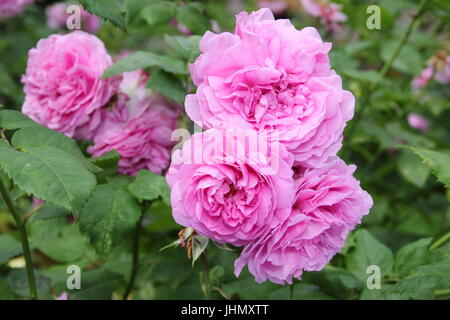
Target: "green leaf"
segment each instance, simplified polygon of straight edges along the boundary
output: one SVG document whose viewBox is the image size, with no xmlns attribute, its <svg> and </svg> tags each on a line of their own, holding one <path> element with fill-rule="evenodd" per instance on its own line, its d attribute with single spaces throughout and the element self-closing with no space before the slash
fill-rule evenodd
<svg viewBox="0 0 450 320">
<path fill-rule="evenodd" d="M 78 161 L 71 155 L 57 148 L 45 146 L 46 147 L 30 147 L 22 152 L 7 148 L 0 148 L 0 165 L 4 171 L 8 174 L 21 189 L 41 199 L 60 206 L 77 214 L 89 196 L 96 184 L 96 179 L 94 175 L 88 171 L 82 161 Z"/>
<path fill-rule="evenodd" d="M 123 281 L 123 278 L 120 274 L 113 272 L 101 268 L 96 270 L 88 271 L 83 271 L 81 277 L 81 289 L 77 290 L 71 291 L 69 296 L 71 300 L 108 300 L 112 298 L 112 294 Z"/>
<path fill-rule="evenodd" d="M 141 15 L 146 22 L 150 25 L 154 25 L 168 21 L 175 16 L 177 4 L 172 2 L 164 1 L 158 1 L 160 2 L 153 3 L 144 8 L 141 12 Z"/>
<path fill-rule="evenodd" d="M 67 222 L 66 217 L 61 217 L 48 220 L 37 220 L 29 224 L 31 232 L 30 239 L 30 244 L 51 259 L 57 261 L 65 263 L 74 262 L 83 257 L 90 249 L 89 243 L 85 237 L 81 235 L 77 224 Z"/>
<path fill-rule="evenodd" d="M 339 297 L 343 299 L 347 298 L 354 291 L 362 291 L 362 285 L 361 281 L 357 279 L 354 275 L 346 270 L 332 267 L 327 267 L 323 270 L 318 272 L 307 272 L 302 276 L 302 280 L 316 285 L 324 292 L 331 295 Z"/>
<path fill-rule="evenodd" d="M 112 174 L 117 172 L 118 164 L 118 163 L 120 159 L 120 155 L 117 151 L 113 150 L 112 150 L 98 157 L 90 159 L 90 160 L 94 165 L 99 167 L 103 169 L 107 174 Z"/>
<path fill-rule="evenodd" d="M 111 184 L 104 184 L 98 186 L 84 208 L 80 216 L 80 231 L 87 236 L 98 254 L 105 257 L 124 240 L 130 237 L 135 229 L 140 216 L 140 209 L 137 203 L 125 189 Z"/>
<path fill-rule="evenodd" d="M 355 247 L 347 254 L 346 259 L 347 269 L 355 275 L 359 279 L 365 283 L 368 276 L 367 271 L 367 267 L 374 265 L 378 266 L 380 268 L 382 276 L 390 274 L 393 272 L 394 258 L 390 249 L 375 238 L 366 230 L 361 229 L 356 231 L 354 235 L 355 239 Z"/>
<path fill-rule="evenodd" d="M 13 110 L 9 110 L 5 109 L 7 110 L 0 110 L 0 127 L 6 130 L 11 130 L 28 127 L 35 126 L 38 124 L 20 112 Z"/>
<path fill-rule="evenodd" d="M 19 296 L 24 298 L 29 296 L 29 291 L 27 274 L 24 268 L 18 268 L 16 269 L 12 269 L 9 273 L 6 280 L 9 286 L 13 292 Z M 47 280 L 38 270 L 34 269 L 35 280 L 38 293 L 40 299 L 51 299 L 50 286 Z"/>
<path fill-rule="evenodd" d="M 153 67 L 158 67 L 168 72 L 178 74 L 188 74 L 187 69 L 185 63 L 182 61 L 168 56 L 160 55 L 154 53 L 143 51 L 138 51 L 118 61 L 113 65 L 107 69 L 104 73 L 102 77 L 106 78 L 114 76 L 122 73 L 131 71 L 142 68 Z"/>
<path fill-rule="evenodd" d="M 150 78 L 148 82 L 147 87 L 162 93 L 166 97 L 174 100 L 178 102 L 183 103 L 184 102 L 186 93 L 182 83 L 177 77 L 169 73 L 165 72 L 161 70 L 157 70 L 151 74 Z"/>
<path fill-rule="evenodd" d="M 59 206 L 47 203 L 43 203 L 41 207 L 39 209 L 30 219 L 30 221 L 45 220 L 57 218 L 69 215 L 70 211 Z"/>
<path fill-rule="evenodd" d="M 401 150 L 399 159 L 398 164 L 398 169 L 401 174 L 406 180 L 421 189 L 425 184 L 429 175 L 430 171 L 427 167 L 423 166 L 419 158 L 410 152 L 403 150 Z"/>
<path fill-rule="evenodd" d="M 172 36 L 165 34 L 164 38 L 168 45 L 178 54 L 185 59 L 192 61 L 200 54 L 199 48 L 199 44 L 201 37 L 196 35 L 192 36 Z"/>
<path fill-rule="evenodd" d="M 395 270 L 397 274 L 401 276 L 405 276 L 409 274 L 411 270 L 421 265 L 426 265 L 429 261 L 429 257 L 428 248 L 433 238 L 425 238 L 408 244 L 401 248 L 397 253 L 395 259 Z"/>
<path fill-rule="evenodd" d="M 419 52 L 413 47 L 409 45 L 404 45 L 398 56 L 392 65 L 394 69 L 409 75 L 415 75 L 420 74 L 423 65 L 422 62 L 422 58 Z M 388 42 L 381 46 L 381 56 L 384 62 L 387 62 L 391 58 L 393 53 L 399 45 L 397 40 L 388 41 Z"/>
<path fill-rule="evenodd" d="M 190 3 L 185 5 L 177 7 L 176 20 L 185 26 L 191 31 L 196 34 L 203 34 L 210 29 L 211 29 L 211 25 L 208 19 L 196 3 Z"/>
<path fill-rule="evenodd" d="M 14 135 L 11 142 L 16 149 L 25 149 L 32 147 L 51 146 L 60 149 L 73 156 L 84 164 L 86 168 L 95 173 L 101 172 L 101 169 L 91 163 L 86 159 L 76 143 L 76 141 L 56 131 L 52 130 L 40 125 L 24 128 L 17 131 Z"/>
<path fill-rule="evenodd" d="M 18 89 L 17 86 L 15 82 L 12 78 L 6 67 L 1 63 L 0 64 L 0 82 L 1 84 L 0 89 L 0 93 L 1 93 L 8 96 L 15 99 L 18 93 Z"/>
<path fill-rule="evenodd" d="M 132 195 L 138 199 L 143 200 L 147 200 L 151 201 L 161 197 L 164 202 L 168 205 L 170 205 L 170 190 L 167 184 L 165 177 L 155 174 L 147 170 L 140 170 L 137 175 L 136 179 L 133 183 L 129 185 L 129 190 Z"/>
<path fill-rule="evenodd" d="M 4 278 L 0 278 L 0 300 L 13 300 L 15 299 L 15 295 L 11 288 L 10 287 L 7 282 Z"/>
<path fill-rule="evenodd" d="M 209 239 L 199 234 L 197 234 L 192 237 L 192 266 L 193 266 L 195 262 L 201 255 L 206 249 L 209 242 Z"/>
<path fill-rule="evenodd" d="M 364 70 L 347 69 L 349 70 L 344 70 L 345 75 L 356 80 L 360 80 L 361 81 L 370 83 L 374 83 L 378 82 L 382 80 L 382 78 L 379 73 L 373 70 Z"/>
<path fill-rule="evenodd" d="M 123 30 L 126 30 L 125 13 L 123 2 L 119 0 L 80 0 L 80 2 L 86 10 L 93 14 L 98 16 L 103 19 L 109 22 L 115 26 Z"/>
<path fill-rule="evenodd" d="M 10 259 L 22 253 L 22 248 L 20 242 L 8 234 L 3 234 L 1 235 L 0 236 L 0 265 L 6 262 Z"/>
<path fill-rule="evenodd" d="M 428 167 L 431 171 L 437 178 L 438 180 L 446 186 L 446 188 L 450 188 L 450 155 L 440 152 L 425 149 L 417 148 L 407 146 L 405 147 L 411 150 L 422 159 L 423 164 Z"/>
</svg>

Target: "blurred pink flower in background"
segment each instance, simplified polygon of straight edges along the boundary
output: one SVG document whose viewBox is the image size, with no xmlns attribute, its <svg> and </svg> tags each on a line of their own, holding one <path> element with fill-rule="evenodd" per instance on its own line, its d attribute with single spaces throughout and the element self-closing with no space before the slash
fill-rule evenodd
<svg viewBox="0 0 450 320">
<path fill-rule="evenodd" d="M 35 0 L 0 0 L 0 19 L 4 18 L 8 18 L 17 15 L 21 13 L 27 5 L 31 4 Z"/>
<path fill-rule="evenodd" d="M 60 296 L 55 299 L 57 300 L 69 300 L 69 297 L 67 292 L 63 292 Z"/>
<path fill-rule="evenodd" d="M 169 166 L 171 151 L 174 144 L 171 140 L 172 131 L 178 127 L 178 112 L 175 106 L 171 104 L 159 94 L 147 89 L 148 74 L 141 70 L 123 73 L 123 79 L 120 85 L 117 103 L 109 110 L 104 110 L 104 121 L 93 140 L 94 145 L 87 149 L 94 157 L 98 157 L 112 150 L 116 150 L 120 154 L 119 167 L 118 171 L 123 174 L 134 175 L 141 169 L 147 169 L 157 174 L 161 174 L 163 170 Z"/>
<path fill-rule="evenodd" d="M 66 22 L 69 16 L 69 15 L 66 11 L 67 7 L 74 4 L 62 2 L 51 5 L 52 6 L 46 7 L 47 25 L 50 29 L 56 30 L 66 28 Z M 79 7 L 81 10 L 81 19 L 82 29 L 88 32 L 93 33 L 97 32 L 101 26 L 101 20 L 96 16 L 88 12 L 80 6 Z"/>
<path fill-rule="evenodd" d="M 357 167 L 353 165 L 348 166 L 340 159 L 336 157 L 331 159 L 319 169 L 307 169 L 301 168 L 295 183 L 296 189 L 296 197 L 289 218 L 281 225 L 272 231 L 269 236 L 253 243 L 245 247 L 241 255 L 235 262 L 235 273 L 238 277 L 244 266 L 248 265 L 249 271 L 255 276 L 255 280 L 260 283 L 269 280 L 277 284 L 292 283 L 293 278 L 300 278 L 303 271 L 320 271 L 344 245 L 346 237 L 369 211 L 373 204 L 372 199 L 368 193 L 361 189 L 359 182 L 352 176 Z"/>
<path fill-rule="evenodd" d="M 437 70 L 435 76 L 435 80 L 440 83 L 445 84 L 450 84 L 450 56 L 447 56 L 443 64 L 440 69 Z"/>
<path fill-rule="evenodd" d="M 414 113 L 409 113 L 407 117 L 407 121 L 409 125 L 413 128 L 425 133 L 429 130 L 429 124 L 427 120 L 422 116 L 418 114 Z"/>
<path fill-rule="evenodd" d="M 102 41 L 93 35 L 82 31 L 74 31 L 64 35 L 52 35 L 45 39 L 41 39 L 34 48 L 29 51 L 26 72 L 21 79 L 24 84 L 25 100 L 22 108 L 22 112 L 37 122 L 49 128 L 60 132 L 70 137 L 83 140 L 90 140 L 95 134 L 102 121 L 102 109 L 116 92 L 119 84 L 120 78 L 101 79 L 103 72 L 112 64 L 112 60 L 106 50 Z"/>
<path fill-rule="evenodd" d="M 304 9 L 305 13 L 313 17 L 320 18 L 321 23 L 327 27 L 331 31 L 340 31 L 341 27 L 339 23 L 347 21 L 347 16 L 341 12 L 342 6 L 338 4 L 331 2 L 327 0 L 300 0 L 301 3 Z"/>
<path fill-rule="evenodd" d="M 274 15 L 278 15 L 283 14 L 286 10 L 288 6 L 286 2 L 283 0 L 269 1 L 271 0 L 259 0 L 257 4 L 258 8 L 268 8 L 272 11 Z"/>
<path fill-rule="evenodd" d="M 419 90 L 427 85 L 431 79 L 433 75 L 433 68 L 431 67 L 426 67 L 422 72 L 420 76 L 416 77 L 412 80 L 412 87 L 415 91 Z"/>
</svg>

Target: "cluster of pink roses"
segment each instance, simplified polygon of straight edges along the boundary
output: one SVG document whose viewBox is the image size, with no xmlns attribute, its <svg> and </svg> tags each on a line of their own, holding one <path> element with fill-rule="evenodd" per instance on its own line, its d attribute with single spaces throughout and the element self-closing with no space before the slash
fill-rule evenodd
<svg viewBox="0 0 450 320">
<path fill-rule="evenodd" d="M 331 45 L 322 41 L 315 28 L 296 30 L 289 20 L 275 20 L 269 9 L 262 9 L 250 14 L 243 12 L 238 15 L 235 32 L 215 34 L 208 31 L 200 41 L 200 55 L 190 69 L 197 92 L 186 97 L 185 106 L 189 117 L 207 131 L 196 134 L 174 153 L 167 177 L 171 192 L 173 215 L 176 222 L 218 242 L 244 247 L 241 257 L 235 261 L 235 272 L 238 276 L 246 263 L 258 282 L 268 280 L 281 284 L 300 277 L 303 271 L 320 270 L 342 247 L 347 235 L 371 208 L 372 200 L 353 176 L 356 166 L 348 166 L 335 155 L 341 147 L 345 123 L 353 117 L 354 97 L 350 92 L 343 90 L 341 79 L 330 66 L 328 55 Z"/>
<path fill-rule="evenodd" d="M 25 97 L 22 112 L 37 122 L 66 135 L 77 139 L 94 141 L 94 145 L 87 150 L 96 157 L 114 149 L 120 154 L 119 173 L 134 175 L 141 169 L 147 169 L 159 174 L 169 165 L 171 148 L 170 133 L 178 127 L 178 113 L 174 107 L 157 94 L 145 88 L 149 75 L 141 70 L 123 74 L 122 76 L 108 79 L 101 78 L 102 74 L 113 62 L 101 40 L 92 35 L 79 30 L 63 35 L 53 35 L 39 41 L 36 47 L 30 50 L 26 72 L 22 79 L 24 85 Z"/>
</svg>

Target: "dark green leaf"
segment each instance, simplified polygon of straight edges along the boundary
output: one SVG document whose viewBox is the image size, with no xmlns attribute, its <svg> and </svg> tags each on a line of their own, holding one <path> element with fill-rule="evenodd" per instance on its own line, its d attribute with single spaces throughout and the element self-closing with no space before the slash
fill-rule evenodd
<svg viewBox="0 0 450 320">
<path fill-rule="evenodd" d="M 144 51 L 138 51 L 118 61 L 104 72 L 103 77 L 106 78 L 126 72 L 131 71 L 142 68 L 153 67 L 158 67 L 168 72 L 178 74 L 187 74 L 187 70 L 185 65 L 183 61 L 167 56 L 166 56 Z"/>
<path fill-rule="evenodd" d="M 55 204 L 72 211 L 77 214 L 96 185 L 96 179 L 94 175 L 88 171 L 82 161 L 78 161 L 72 155 L 53 147 L 29 147 L 23 152 L 18 151 L 8 148 L 0 148 L 0 165 L 10 178 L 23 190 L 41 199 Z"/>
<path fill-rule="evenodd" d="M 170 190 L 164 177 L 153 173 L 147 170 L 140 170 L 137 175 L 135 181 L 129 186 L 129 190 L 132 195 L 138 199 L 143 200 L 147 200 L 151 201 L 156 199 L 161 196 L 162 200 L 168 205 L 170 205 Z"/>
<path fill-rule="evenodd" d="M 151 76 L 148 82 L 147 87 L 162 93 L 166 97 L 174 100 L 178 102 L 183 103 L 184 102 L 186 93 L 182 83 L 178 78 L 171 74 L 161 70 L 157 70 L 151 74 Z"/>
<path fill-rule="evenodd" d="M 126 190 L 111 184 L 106 184 L 98 186 L 84 208 L 80 216 L 80 229 L 89 239 L 92 245 L 101 256 L 105 257 L 124 240 L 130 237 L 136 227 L 136 223 L 139 219 L 140 215 L 140 208 L 136 202 Z"/>
</svg>

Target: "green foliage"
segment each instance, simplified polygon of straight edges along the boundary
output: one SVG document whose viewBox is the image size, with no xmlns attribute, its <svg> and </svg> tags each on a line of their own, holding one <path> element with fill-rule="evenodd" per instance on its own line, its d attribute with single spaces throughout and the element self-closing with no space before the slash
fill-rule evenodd
<svg viewBox="0 0 450 320">
<path fill-rule="evenodd" d="M 143 200 L 147 200 L 151 201 L 161 197 L 164 202 L 168 205 L 170 205 L 170 190 L 164 177 L 153 173 L 147 170 L 140 170 L 137 175 L 135 181 L 128 186 L 129 190 L 132 195 L 138 199 Z"/>
<path fill-rule="evenodd" d="M 148 82 L 147 87 L 152 89 L 161 93 L 168 98 L 176 101 L 183 104 L 185 97 L 185 90 L 182 83 L 178 78 L 171 74 L 158 69 L 157 71 L 153 72 Z"/>
<path fill-rule="evenodd" d="M 87 236 L 92 245 L 100 256 L 105 257 L 132 233 L 140 216 L 140 210 L 138 205 L 126 189 L 110 184 L 98 185 L 92 196 L 84 207 L 80 217 L 80 231 Z"/>
<path fill-rule="evenodd" d="M 80 2 L 86 10 L 110 23 L 115 26 L 123 30 L 126 30 L 125 12 L 124 7 L 123 1 L 119 0 L 79 0 Z"/>
<path fill-rule="evenodd" d="M 168 56 L 160 55 L 150 52 L 138 51 L 120 60 L 113 65 L 104 72 L 103 77 L 108 78 L 120 74 L 124 72 L 132 71 L 140 68 L 155 67 L 159 67 L 164 70 L 171 73 L 180 74 L 186 74 L 187 72 L 185 65 L 182 61 Z"/>
<path fill-rule="evenodd" d="M 372 265 L 376 265 L 380 267 L 384 275 L 388 275 L 392 273 L 394 264 L 394 257 L 390 249 L 380 242 L 367 231 L 362 229 L 356 231 L 353 235 L 355 238 L 354 248 L 350 250 L 346 257 L 346 262 L 348 270 L 353 273 L 356 277 L 362 281 L 367 280 L 367 268 Z"/>
</svg>

